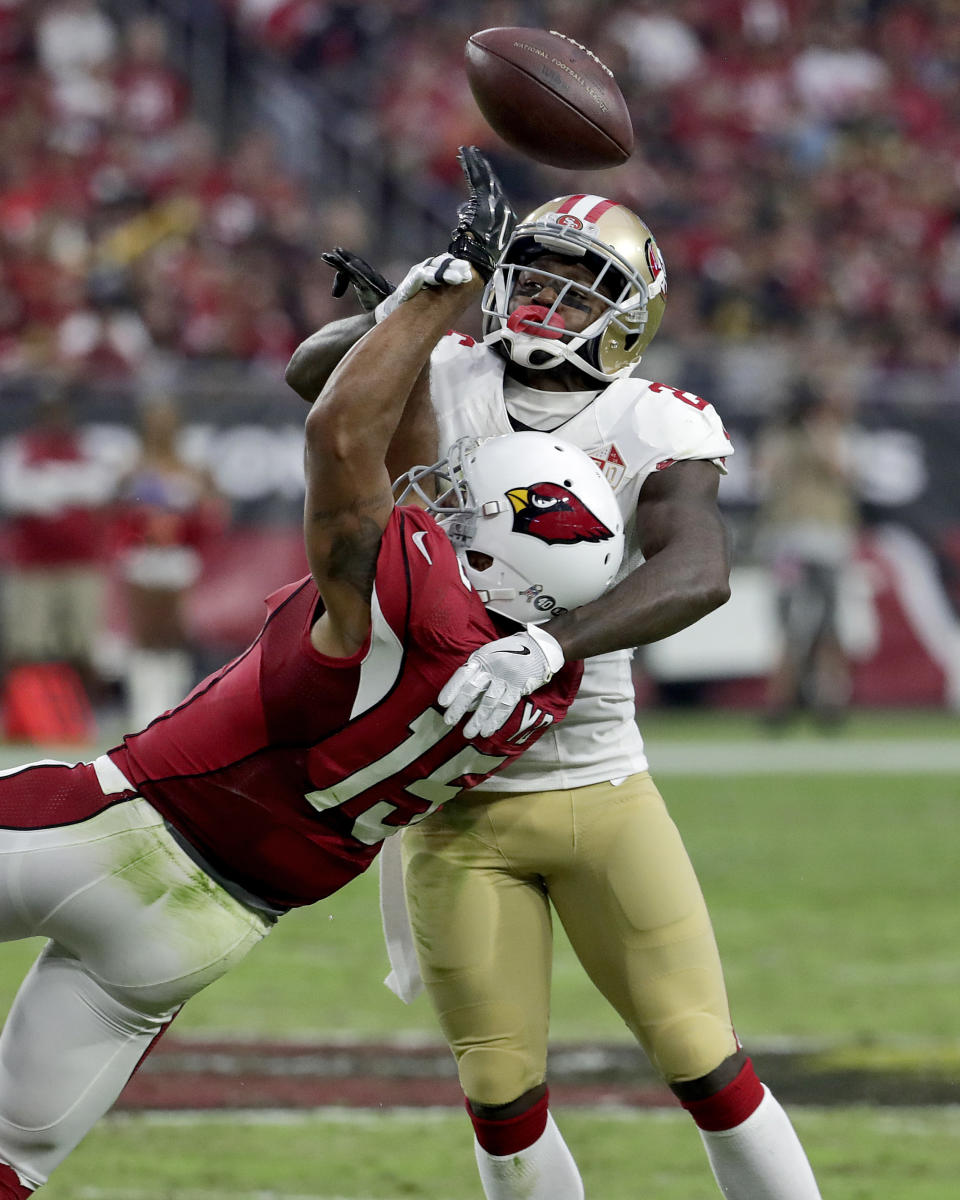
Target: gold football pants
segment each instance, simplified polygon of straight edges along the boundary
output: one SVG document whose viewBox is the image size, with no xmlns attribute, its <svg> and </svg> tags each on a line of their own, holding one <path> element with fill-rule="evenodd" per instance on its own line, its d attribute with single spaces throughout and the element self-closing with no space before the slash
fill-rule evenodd
<svg viewBox="0 0 960 1200">
<path fill-rule="evenodd" d="M 464 1092 L 473 1101 L 489 1105 L 507 1104 L 545 1079 L 552 952 L 551 903 L 584 969 L 642 1044 L 655 1067 L 668 1082 L 696 1079 L 712 1071 L 736 1048 L 717 948 L 700 887 L 678 832 L 649 774 L 641 773 L 616 786 L 606 783 L 566 790 L 519 794 L 467 792 L 403 834 L 406 893 L 421 971 L 445 1035 L 455 1055 Z"/>
</svg>

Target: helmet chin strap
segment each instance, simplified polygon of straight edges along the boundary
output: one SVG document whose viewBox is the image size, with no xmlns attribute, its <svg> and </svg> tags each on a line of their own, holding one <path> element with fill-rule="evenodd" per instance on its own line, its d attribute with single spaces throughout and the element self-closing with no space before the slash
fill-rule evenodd
<svg viewBox="0 0 960 1200">
<path fill-rule="evenodd" d="M 544 338 L 529 334 L 503 329 L 498 336 L 505 342 L 510 359 L 519 365 L 536 370 L 548 370 L 560 365 L 567 359 L 565 343 L 549 342 Z"/>
<path fill-rule="evenodd" d="M 566 362 L 604 384 L 610 383 L 615 376 L 605 374 L 577 353 L 587 339 L 579 338 L 572 343 L 560 342 L 512 330 L 503 326 L 498 330 L 492 331 L 483 340 L 485 345 L 493 345 L 498 342 L 503 342 L 508 356 L 515 364 L 533 370 L 551 370 Z"/>
</svg>

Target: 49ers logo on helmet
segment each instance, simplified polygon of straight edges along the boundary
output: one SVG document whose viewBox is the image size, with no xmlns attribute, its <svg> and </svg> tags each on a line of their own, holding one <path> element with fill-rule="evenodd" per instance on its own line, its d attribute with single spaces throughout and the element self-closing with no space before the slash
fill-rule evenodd
<svg viewBox="0 0 960 1200">
<path fill-rule="evenodd" d="M 571 213 L 563 213 L 555 216 L 554 220 L 556 224 L 577 230 L 582 230 L 584 227 L 582 220 Z"/>
<path fill-rule="evenodd" d="M 657 247 L 652 238 L 648 238 L 645 244 L 644 250 L 646 263 L 652 279 L 655 284 L 660 281 L 659 291 L 666 292 L 667 284 L 663 259 Z"/>
<path fill-rule="evenodd" d="M 613 532 L 588 509 L 577 496 L 561 485 L 551 482 L 543 482 L 515 488 L 505 493 L 514 510 L 512 531 L 536 537 L 547 544 L 573 544 L 579 542 L 599 542 L 613 537 Z"/>
</svg>

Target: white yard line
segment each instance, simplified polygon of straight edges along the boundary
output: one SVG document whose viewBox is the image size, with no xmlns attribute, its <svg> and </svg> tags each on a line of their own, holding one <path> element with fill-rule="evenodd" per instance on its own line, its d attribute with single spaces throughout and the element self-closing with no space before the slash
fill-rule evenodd
<svg viewBox="0 0 960 1200">
<path fill-rule="evenodd" d="M 106 1123 L 136 1121 L 146 1126 L 175 1123 L 193 1124 L 204 1120 L 235 1124 L 355 1123 L 359 1120 L 371 1123 L 398 1120 L 412 1121 L 425 1116 L 451 1118 L 450 1109 L 411 1109 L 364 1113 L 352 1109 L 318 1110 L 291 1113 L 280 1110 L 177 1114 L 149 1113 L 111 1115 Z M 919 1138 L 937 1136 L 945 1130 L 955 1131 L 960 1121 L 960 1105 L 934 1107 L 910 1107 L 862 1109 L 863 1117 L 874 1130 L 888 1136 Z M 177 1189 L 178 1200 L 403 1200 L 399 1197 L 344 1195 L 327 1193 L 290 1193 L 271 1190 L 242 1190 L 232 1187 L 221 1189 Z M 656 1122 L 689 1122 L 687 1114 L 677 1109 L 650 1110 L 624 1106 L 604 1106 L 602 1110 L 569 1108 L 564 1111 L 589 1113 L 599 1116 L 606 1122 L 613 1120 L 632 1124 Z M 169 1200 L 170 1188 L 128 1188 L 88 1186 L 76 1190 L 75 1200 Z M 799 1125 L 809 1127 L 821 1122 L 828 1124 L 835 1120 L 837 1110 L 830 1106 L 794 1106 L 795 1119 Z M 461 1200 L 457 1197 L 445 1197 L 440 1200 Z"/>
<path fill-rule="evenodd" d="M 938 774 L 960 773 L 960 722 L 958 718 L 958 738 L 853 738 L 841 733 L 819 737 L 770 736 L 732 740 L 695 739 L 688 741 L 668 740 L 658 741 L 655 732 L 648 737 L 646 747 L 652 773 L 657 775 L 676 774 L 701 775 L 862 773 L 905 773 Z M 37 747 L 0 747 L 0 769 L 13 769 L 36 757 Z"/>
<path fill-rule="evenodd" d="M 409 1108 L 372 1110 L 319 1108 L 304 1110 L 232 1110 L 169 1112 L 153 1111 L 136 1114 L 114 1113 L 104 1118 L 100 1127 L 135 1121 L 144 1126 L 219 1124 L 234 1126 L 253 1125 L 381 1125 L 393 1122 L 428 1123 L 432 1120 L 461 1121 L 460 1111 L 447 1108 Z M 869 1106 L 858 1102 L 845 1107 L 858 1110 L 876 1127 L 886 1130 L 909 1127 L 918 1129 L 939 1123 L 954 1124 L 960 1121 L 960 1104 L 900 1106 Z M 562 1112 L 597 1117 L 605 1121 L 688 1123 L 689 1116 L 679 1107 L 649 1108 L 614 1103 L 599 1105 L 562 1105 Z M 837 1108 L 831 1105 L 794 1104 L 790 1108 L 803 1114 L 804 1118 L 830 1121 Z M 230 1194 L 258 1200 L 263 1196 L 273 1200 L 346 1200 L 331 1196 L 292 1196 L 260 1191 Z M 117 1190 L 86 1188 L 76 1199 L 83 1200 L 118 1195 Z M 213 1192 L 178 1193 L 179 1200 L 206 1200 Z M 141 1200 L 139 1192 L 129 1200 Z M 144 1196 L 155 1196 L 154 1192 L 144 1192 Z M 365 1200 L 358 1196 L 348 1200 Z M 374 1200 L 390 1200 L 384 1196 Z"/>
<path fill-rule="evenodd" d="M 851 739 L 838 735 L 836 739 L 777 740 L 774 736 L 766 740 L 666 742 L 657 742 L 653 737 L 646 748 L 653 776 L 672 774 L 701 775 L 867 773 L 949 774 L 960 771 L 960 739 L 889 740 Z"/>
<path fill-rule="evenodd" d="M 284 1193 L 271 1190 L 239 1190 L 231 1188 L 227 1190 L 212 1189 L 177 1191 L 178 1200 L 402 1200 L 398 1198 L 376 1196 L 358 1196 L 346 1197 L 337 1195 L 313 1193 Z M 83 1187 L 76 1194 L 76 1200 L 167 1200 L 172 1193 L 168 1187 L 160 1190 L 146 1189 Z"/>
<path fill-rule="evenodd" d="M 138 1124 L 194 1127 L 199 1124 L 253 1125 L 295 1125 L 317 1123 L 359 1125 L 374 1125 L 387 1118 L 417 1124 L 436 1122 L 454 1117 L 461 1119 L 462 1111 L 460 1106 L 404 1106 L 372 1109 L 342 1106 L 321 1106 L 313 1108 L 286 1109 L 282 1108 L 240 1109 L 221 1108 L 196 1110 L 188 1109 L 132 1111 L 113 1111 L 103 1119 L 108 1124 Z"/>
</svg>

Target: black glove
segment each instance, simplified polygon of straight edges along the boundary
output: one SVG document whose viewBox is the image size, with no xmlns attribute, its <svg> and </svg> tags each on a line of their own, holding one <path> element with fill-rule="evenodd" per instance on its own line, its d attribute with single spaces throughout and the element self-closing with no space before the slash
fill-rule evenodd
<svg viewBox="0 0 960 1200">
<path fill-rule="evenodd" d="M 475 146 L 459 147 L 458 159 L 465 174 L 470 194 L 469 199 L 458 208 L 458 224 L 449 247 L 450 253 L 471 263 L 485 281 L 490 278 L 515 227 L 517 218 L 490 163 L 483 153 Z"/>
<path fill-rule="evenodd" d="M 320 257 L 336 271 L 331 294 L 338 298 L 344 295 L 348 285 L 352 285 L 358 302 L 365 311 L 372 311 L 378 304 L 395 290 L 395 286 L 378 272 L 365 260 L 351 251 L 342 247 L 336 247 L 331 251 L 324 252 Z"/>
</svg>

